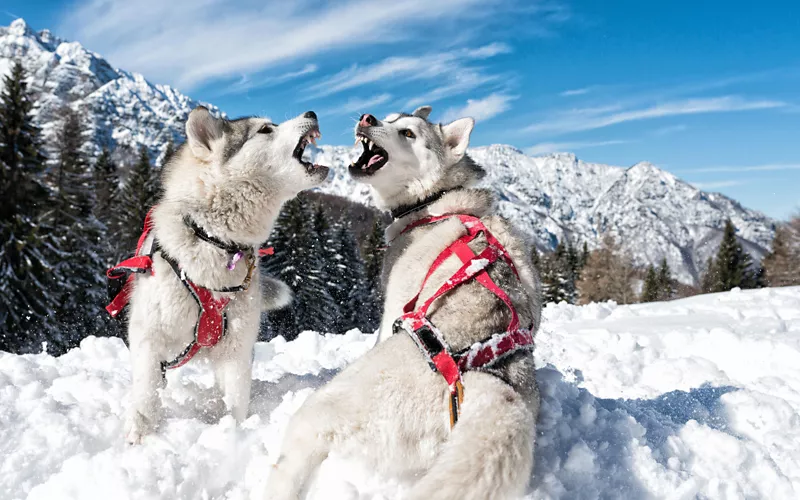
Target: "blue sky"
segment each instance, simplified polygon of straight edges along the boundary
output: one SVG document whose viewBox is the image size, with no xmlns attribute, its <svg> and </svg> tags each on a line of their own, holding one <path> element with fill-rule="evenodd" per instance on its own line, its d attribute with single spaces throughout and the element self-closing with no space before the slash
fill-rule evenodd
<svg viewBox="0 0 800 500">
<path fill-rule="evenodd" d="M 36 29 L 49 28 L 60 36 L 79 41 L 123 69 L 141 72 L 152 82 L 171 84 L 193 97 L 216 104 L 231 116 L 257 114 L 279 120 L 313 108 L 320 116 L 324 144 L 350 144 L 353 122 L 363 111 L 381 115 L 427 103 L 434 106 L 433 120 L 446 120 L 469 114 L 478 120 L 471 144 L 508 143 L 528 152 L 571 151 L 584 160 L 627 166 L 646 159 L 707 190 L 719 191 L 772 216 L 784 218 L 800 208 L 800 37 L 798 33 L 799 1 L 572 0 L 516 1 L 472 0 L 318 1 L 130 0 L 4 0 L 5 24 L 20 15 Z"/>
</svg>

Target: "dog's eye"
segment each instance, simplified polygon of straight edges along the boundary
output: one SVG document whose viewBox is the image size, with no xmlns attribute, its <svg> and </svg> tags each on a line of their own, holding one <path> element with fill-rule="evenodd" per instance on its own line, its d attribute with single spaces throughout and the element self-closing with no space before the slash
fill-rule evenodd
<svg viewBox="0 0 800 500">
<path fill-rule="evenodd" d="M 258 131 L 258 133 L 263 134 L 269 134 L 273 132 L 273 126 L 270 124 L 265 124 L 261 126 L 261 127 Z"/>
<path fill-rule="evenodd" d="M 412 139 L 416 137 L 414 133 L 409 129 L 403 129 L 398 132 L 403 136 Z"/>
</svg>

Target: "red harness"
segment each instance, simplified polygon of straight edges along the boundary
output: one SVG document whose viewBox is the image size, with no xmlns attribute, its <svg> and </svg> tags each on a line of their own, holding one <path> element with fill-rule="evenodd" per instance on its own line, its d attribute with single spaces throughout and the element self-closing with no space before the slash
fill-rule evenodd
<svg viewBox="0 0 800 500">
<path fill-rule="evenodd" d="M 193 358 L 202 347 L 214 347 L 225 335 L 227 323 L 225 309 L 231 299 L 228 295 L 215 299 L 212 290 L 197 285 L 187 278 L 176 262 L 162 251 L 161 255 L 169 263 L 180 280 L 197 303 L 200 311 L 195 327 L 194 339 L 174 360 L 162 362 L 162 370 L 180 367 Z M 108 280 L 126 280 L 121 288 L 106 309 L 112 317 L 117 317 L 130 300 L 136 274 L 147 273 L 154 275 L 153 256 L 157 250 L 157 245 L 154 240 L 150 255 L 141 255 L 144 244 L 153 229 L 152 208 L 145 218 L 143 231 L 138 241 L 135 256 L 121 262 L 107 271 Z M 228 293 L 247 290 L 255 264 L 255 258 L 249 260 L 248 274 L 242 285 L 221 290 Z M 273 255 L 273 248 L 258 249 L 259 256 Z"/>
<path fill-rule="evenodd" d="M 533 329 L 520 328 L 518 315 L 508 295 L 494 282 L 486 271 L 487 267 L 499 259 L 503 259 L 519 280 L 515 265 L 504 247 L 477 217 L 460 214 L 425 217 L 407 226 L 401 233 L 405 233 L 417 227 L 456 217 L 467 228 L 467 233 L 445 248 L 436 258 L 427 273 L 418 292 L 404 307 L 403 314 L 394 323 L 394 332 L 402 330 L 409 334 L 425 356 L 433 370 L 439 372 L 448 384 L 450 391 L 450 406 L 451 426 L 457 422 L 463 396 L 462 373 L 471 370 L 485 369 L 519 350 L 533 350 Z M 454 354 L 443 336 L 427 317 L 427 311 L 435 300 L 472 279 L 476 280 L 500 299 L 508 308 L 511 314 L 511 320 L 505 332 L 496 334 L 481 342 L 476 343 L 467 350 Z M 452 255 L 456 255 L 463 264 L 438 290 L 419 307 L 415 309 L 420 295 L 430 277 L 443 262 Z M 477 255 L 467 245 L 481 233 L 487 241 L 487 247 Z"/>
</svg>

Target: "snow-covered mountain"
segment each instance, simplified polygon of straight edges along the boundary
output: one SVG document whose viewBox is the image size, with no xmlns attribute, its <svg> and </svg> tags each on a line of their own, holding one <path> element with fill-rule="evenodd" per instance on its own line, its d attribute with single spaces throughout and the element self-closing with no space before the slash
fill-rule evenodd
<svg viewBox="0 0 800 500">
<path fill-rule="evenodd" d="M 67 106 L 81 110 L 86 118 L 92 134 L 94 147 L 98 149 L 105 145 L 135 149 L 144 144 L 155 158 L 162 152 L 169 139 L 177 140 L 182 136 L 183 124 L 192 108 L 200 104 L 167 85 L 152 84 L 141 75 L 114 68 L 99 55 L 84 48 L 80 43 L 62 40 L 47 30 L 36 33 L 20 18 L 7 27 L 0 27 L 0 75 L 5 75 L 15 59 L 21 61 L 31 78 L 32 87 L 37 93 L 37 119 L 47 139 L 51 137 L 58 122 L 60 110 Z"/>
<path fill-rule="evenodd" d="M 612 233 L 638 264 L 657 263 L 665 256 L 680 281 L 696 284 L 700 269 L 716 248 L 724 221 L 730 218 L 737 227 L 743 243 L 756 258 L 760 258 L 771 243 L 774 222 L 762 214 L 745 208 L 721 194 L 707 193 L 648 163 L 642 163 L 626 168 L 583 162 L 570 153 L 531 157 L 510 146 L 496 145 L 469 150 L 471 154 L 489 173 L 485 183 L 497 192 L 502 213 L 535 236 L 536 244 L 542 249 L 551 249 L 564 237 L 596 247 L 605 232 Z M 19 59 L 31 74 L 33 86 L 40 94 L 37 120 L 47 135 L 52 135 L 61 107 L 68 105 L 83 110 L 91 125 L 96 150 L 106 144 L 134 148 L 144 144 L 156 156 L 161 153 L 170 137 L 177 139 L 182 135 L 183 121 L 197 102 L 168 86 L 151 84 L 141 75 L 113 68 L 106 60 L 77 43 L 61 40 L 46 30 L 36 34 L 19 18 L 8 27 L 0 27 L 0 74 L 4 74 L 13 59 Z M 325 191 L 368 203 L 373 199 L 370 189 L 351 180 L 345 169 L 356 153 L 349 147 L 323 146 L 315 152 L 316 161 L 334 166 L 336 175 Z"/>
<path fill-rule="evenodd" d="M 540 249 L 551 249 L 565 237 L 577 242 L 587 241 L 590 247 L 596 247 L 606 232 L 611 233 L 638 264 L 658 263 L 665 256 L 677 278 L 684 283 L 694 283 L 707 258 L 715 252 L 725 220 L 732 220 L 744 245 L 755 257 L 760 258 L 768 248 L 774 233 L 772 220 L 758 212 L 744 208 L 737 202 L 718 193 L 706 193 L 651 164 L 643 162 L 627 168 L 585 162 L 570 154 L 561 153 L 531 157 L 510 146 L 494 145 L 470 149 L 469 154 L 489 171 L 484 183 L 497 193 L 502 213 L 533 235 Z M 336 175 L 326 191 L 368 203 L 374 194 L 365 185 L 354 182 L 346 172 L 346 167 L 356 155 L 350 148 L 321 146 L 315 161 L 335 166 Z"/>
</svg>

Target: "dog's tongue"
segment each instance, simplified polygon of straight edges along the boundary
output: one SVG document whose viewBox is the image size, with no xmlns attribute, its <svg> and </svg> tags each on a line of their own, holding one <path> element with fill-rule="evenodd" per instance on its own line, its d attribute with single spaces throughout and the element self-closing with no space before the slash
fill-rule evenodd
<svg viewBox="0 0 800 500">
<path fill-rule="evenodd" d="M 379 155 L 373 155 L 369 161 L 367 166 L 369 167 L 381 160 L 383 159 L 383 157 Z"/>
</svg>

